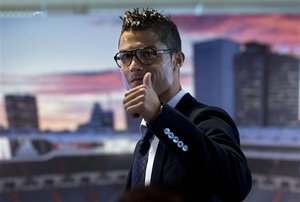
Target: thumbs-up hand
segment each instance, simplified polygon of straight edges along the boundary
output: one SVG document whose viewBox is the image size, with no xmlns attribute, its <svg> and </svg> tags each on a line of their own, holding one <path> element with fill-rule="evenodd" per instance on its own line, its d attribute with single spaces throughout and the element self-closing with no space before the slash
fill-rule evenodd
<svg viewBox="0 0 300 202">
<path fill-rule="evenodd" d="M 143 81 L 143 85 L 144 85 L 150 88 L 151 89 L 153 89 L 151 77 L 151 73 L 149 72 L 147 72 L 144 76 Z"/>
<path fill-rule="evenodd" d="M 160 107 L 161 105 L 158 96 L 154 90 L 151 78 L 151 74 L 152 73 L 148 72 L 144 75 L 143 80 L 143 84 L 136 87 L 126 92 L 125 95 L 123 102 L 126 112 L 133 117 L 138 117 L 138 115 L 145 119 L 146 122 L 149 123 L 152 121 L 159 115 L 160 111 Z"/>
</svg>

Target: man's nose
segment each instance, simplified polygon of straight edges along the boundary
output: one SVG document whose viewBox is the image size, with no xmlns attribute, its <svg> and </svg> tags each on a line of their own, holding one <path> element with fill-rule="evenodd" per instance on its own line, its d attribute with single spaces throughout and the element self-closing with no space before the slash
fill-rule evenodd
<svg viewBox="0 0 300 202">
<path fill-rule="evenodd" d="M 129 66 L 130 71 L 142 71 L 143 69 L 142 65 L 138 60 L 136 55 L 134 55 L 131 62 Z"/>
</svg>

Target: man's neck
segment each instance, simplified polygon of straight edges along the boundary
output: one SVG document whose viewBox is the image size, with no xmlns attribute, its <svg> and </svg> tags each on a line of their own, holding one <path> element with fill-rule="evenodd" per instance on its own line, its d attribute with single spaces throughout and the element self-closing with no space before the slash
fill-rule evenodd
<svg viewBox="0 0 300 202">
<path fill-rule="evenodd" d="M 169 89 L 165 92 L 160 95 L 159 98 L 160 102 L 163 103 L 168 103 L 181 89 L 182 91 L 182 87 L 180 85 L 178 88 L 174 89 Z"/>
</svg>

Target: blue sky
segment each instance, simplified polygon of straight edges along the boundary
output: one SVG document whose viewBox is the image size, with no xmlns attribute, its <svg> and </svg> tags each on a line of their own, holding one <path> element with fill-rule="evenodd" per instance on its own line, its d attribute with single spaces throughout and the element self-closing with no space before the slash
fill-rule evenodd
<svg viewBox="0 0 300 202">
<path fill-rule="evenodd" d="M 112 58 L 117 51 L 117 41 L 120 31 L 120 26 L 118 22 L 112 23 L 99 20 L 99 17 L 83 16 L 50 16 L 48 17 L 34 16 L 33 17 L 10 19 L 1 19 L 1 71 L 7 74 L 40 74 L 57 72 L 80 71 L 97 71 L 109 68 L 114 68 L 115 64 Z"/>
</svg>

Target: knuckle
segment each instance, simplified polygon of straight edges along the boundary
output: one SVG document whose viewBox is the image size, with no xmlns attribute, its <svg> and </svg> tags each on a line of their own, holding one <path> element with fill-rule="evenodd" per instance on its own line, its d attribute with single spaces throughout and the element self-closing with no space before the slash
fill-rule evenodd
<svg viewBox="0 0 300 202">
<path fill-rule="evenodd" d="M 146 87 L 143 87 L 139 89 L 139 91 L 141 94 L 145 94 L 146 92 Z"/>
<path fill-rule="evenodd" d="M 141 105 L 145 100 L 145 95 L 143 94 L 138 97 L 140 102 L 141 102 Z"/>
</svg>

